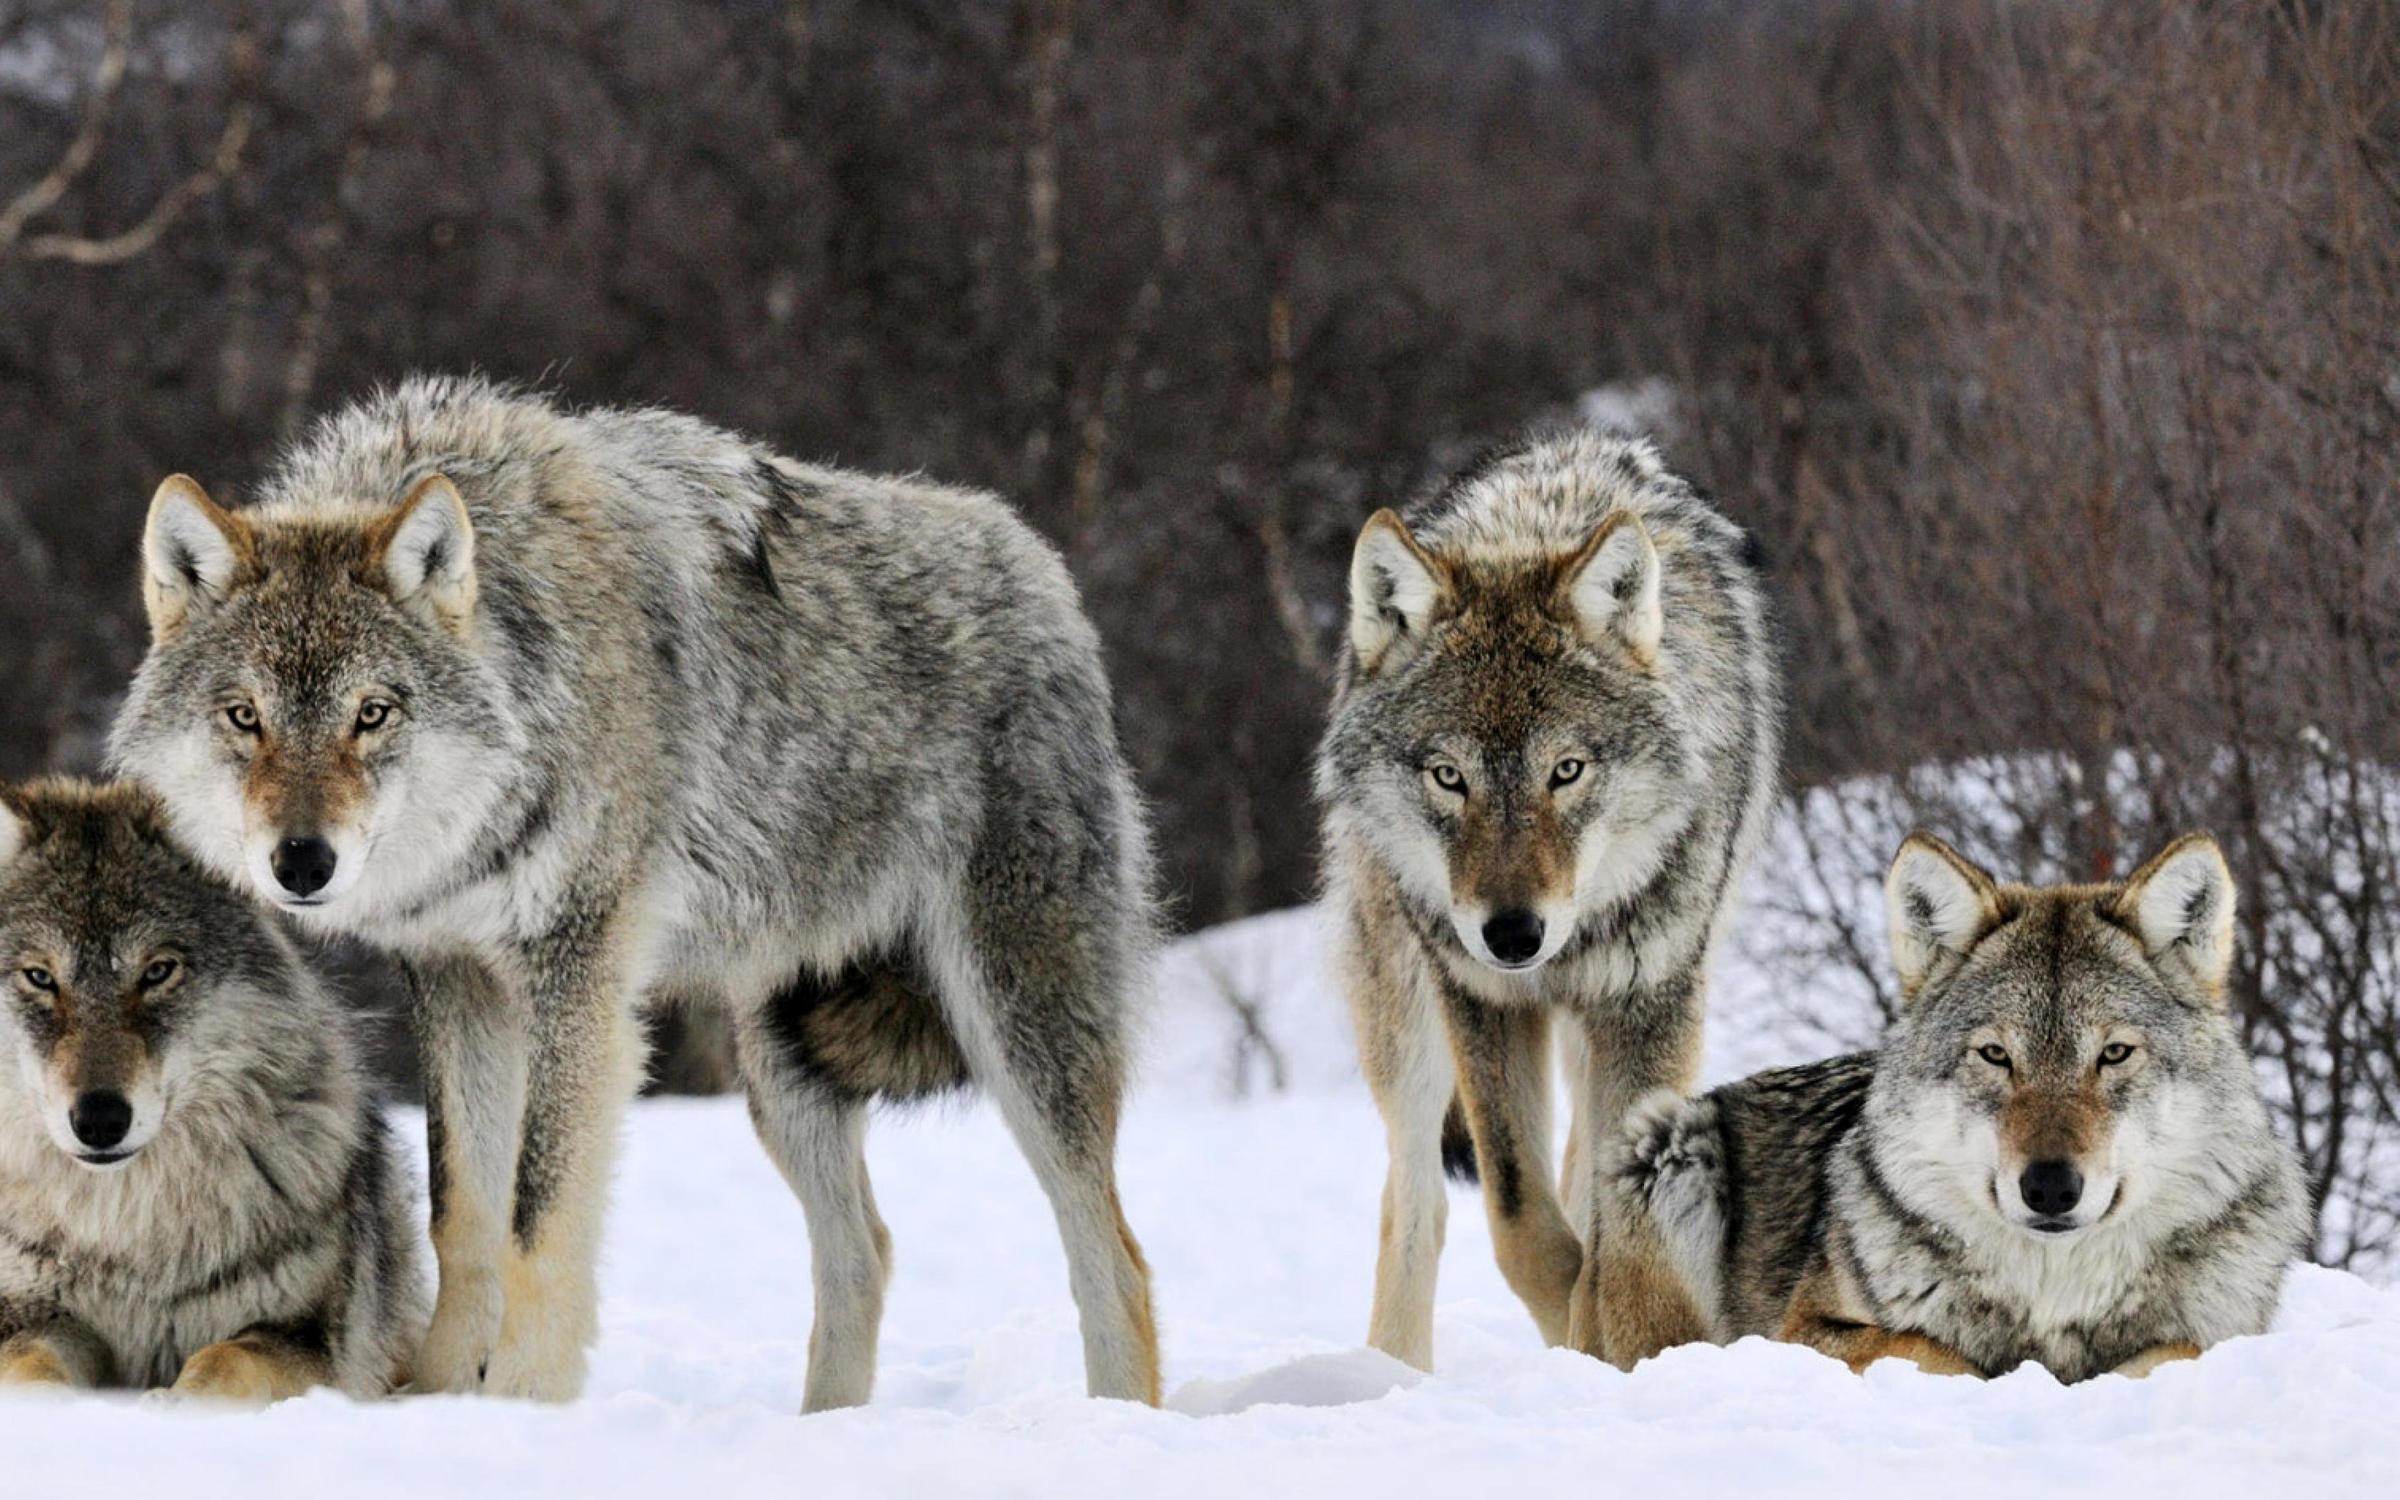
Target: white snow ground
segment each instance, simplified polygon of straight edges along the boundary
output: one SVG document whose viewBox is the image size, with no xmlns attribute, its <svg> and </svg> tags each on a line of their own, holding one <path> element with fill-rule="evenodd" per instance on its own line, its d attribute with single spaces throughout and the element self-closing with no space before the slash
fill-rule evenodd
<svg viewBox="0 0 2400 1500">
<path fill-rule="evenodd" d="M 1439 1375 L 1422 1378 L 1362 1348 L 1383 1152 L 1380 1127 L 1350 1062 L 1346 1023 L 1322 976 L 1314 914 L 1294 912 L 1222 929 L 1171 953 L 1144 1082 L 1128 1117 L 1121 1166 L 1127 1210 L 1154 1266 L 1169 1373 L 1166 1411 L 1085 1400 L 1074 1316 L 1048 1211 L 990 1111 L 970 1106 L 879 1120 L 869 1157 L 897 1251 L 875 1404 L 863 1410 L 799 1418 L 810 1300 L 802 1219 L 732 1101 L 643 1104 L 629 1128 L 606 1255 L 604 1331 L 586 1398 L 563 1410 L 448 1397 L 359 1406 L 326 1392 L 258 1414 L 220 1414 L 115 1399 L 26 1397 L 0 1401 L 0 1498 L 153 1493 L 192 1496 L 1026 1495 L 1075 1496 L 1474 1495 L 1537 1485 L 1559 1494 L 1980 1494 L 2393 1495 L 2400 1473 L 2400 1293 L 2315 1267 L 2296 1272 L 2276 1331 L 2136 1382 L 2109 1377 L 2070 1390 L 2036 1369 L 1982 1384 L 1881 1366 L 1862 1379 L 1811 1352 L 1762 1342 L 1675 1351 L 1630 1375 L 1542 1347 L 1494 1268 L 1478 1201 L 1455 1194 L 1437 1328 Z M 1266 1093 L 1261 1059 L 1239 1098 L 1223 984 L 1256 1001 L 1285 1058 L 1287 1091 Z M 1711 1076 L 1756 1063 L 1762 1036 L 1727 1015 Z"/>
</svg>

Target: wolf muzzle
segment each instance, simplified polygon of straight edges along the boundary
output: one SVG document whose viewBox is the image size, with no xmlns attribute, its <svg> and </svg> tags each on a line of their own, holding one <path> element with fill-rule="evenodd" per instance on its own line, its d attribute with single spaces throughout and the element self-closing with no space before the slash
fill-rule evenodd
<svg viewBox="0 0 2400 1500">
<path fill-rule="evenodd" d="M 286 837 L 278 842 L 270 856 L 270 868 L 279 885 L 294 898 L 304 899 L 313 897 L 331 883 L 338 864 L 337 854 L 332 845 L 322 837 L 312 836 Z"/>
</svg>

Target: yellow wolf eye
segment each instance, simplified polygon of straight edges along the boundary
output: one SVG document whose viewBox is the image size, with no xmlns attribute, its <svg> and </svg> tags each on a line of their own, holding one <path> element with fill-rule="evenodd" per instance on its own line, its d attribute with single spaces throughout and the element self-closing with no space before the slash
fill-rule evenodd
<svg viewBox="0 0 2400 1500">
<path fill-rule="evenodd" d="M 1584 770 L 1584 763 L 1578 759 L 1569 758 L 1559 761 L 1552 772 L 1551 782 L 1552 787 L 1561 787 L 1572 783 L 1579 779 Z"/>
<path fill-rule="evenodd" d="M 384 700 L 368 700 L 359 707 L 355 727 L 358 732 L 369 732 L 381 727 L 389 720 L 393 706 Z"/>
<path fill-rule="evenodd" d="M 260 727 L 259 715 L 253 706 L 245 703 L 230 705 L 225 711 L 227 719 L 236 730 L 245 734 L 258 734 Z"/>
<path fill-rule="evenodd" d="M 2108 1045 L 2101 1051 L 2099 1059 L 2101 1067 L 2120 1065 L 2129 1060 L 2134 1050 L 2132 1045 L 2120 1042 Z"/>
<path fill-rule="evenodd" d="M 1990 1065 L 2005 1069 L 2011 1066 L 2010 1054 L 2003 1048 L 1995 1044 L 1986 1044 L 1977 1049 L 1978 1056 Z"/>
<path fill-rule="evenodd" d="M 1430 773 L 1436 785 L 1446 791 L 1463 795 L 1466 789 L 1465 781 L 1462 773 L 1456 767 L 1446 764 L 1438 763 L 1431 767 Z"/>
</svg>

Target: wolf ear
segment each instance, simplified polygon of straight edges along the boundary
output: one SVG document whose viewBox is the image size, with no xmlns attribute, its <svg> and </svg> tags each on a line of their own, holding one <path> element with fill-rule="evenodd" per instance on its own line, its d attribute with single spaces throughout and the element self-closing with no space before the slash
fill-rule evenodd
<svg viewBox="0 0 2400 1500">
<path fill-rule="evenodd" d="M 1913 1000 L 1942 956 L 1964 955 L 1999 919 L 1998 886 L 1989 875 L 1936 837 L 1917 831 L 1904 840 L 1886 877 L 1887 922 L 1903 1001 Z"/>
<path fill-rule="evenodd" d="M 1660 595 L 1660 563 L 1646 527 L 1630 511 L 1618 510 L 1603 521 L 1581 548 L 1561 565 L 1558 584 L 1560 601 L 1588 638 L 1596 640 L 1619 639 L 1644 668 L 1655 665 L 1663 624 Z"/>
<path fill-rule="evenodd" d="M 142 547 L 144 562 L 144 599 L 155 643 L 172 637 L 197 609 L 223 598 L 250 544 L 246 524 L 214 504 L 197 482 L 178 473 L 163 481 L 151 500 Z"/>
<path fill-rule="evenodd" d="M 5 794 L 0 794 L 0 867 L 14 860 L 27 842 L 29 831 L 20 813 Z"/>
<path fill-rule="evenodd" d="M 2130 924 L 2154 964 L 2187 972 L 2210 998 L 2221 1001 L 2231 966 L 2236 895 L 2232 874 L 2218 844 L 2206 835 L 2192 833 L 2175 840 L 2136 871 L 2117 898 L 2118 913 Z"/>
<path fill-rule="evenodd" d="M 389 596 L 402 607 L 417 610 L 457 636 L 468 629 L 477 595 L 473 528 L 460 493 L 446 477 L 435 473 L 418 482 L 390 515 L 380 522 L 370 544 Z"/>
<path fill-rule="evenodd" d="M 1397 641 L 1420 638 L 1452 601 L 1452 589 L 1447 566 L 1423 548 L 1396 513 L 1387 508 L 1370 516 L 1355 545 L 1350 574 L 1350 630 L 1353 649 L 1361 669 L 1372 675 Z"/>
</svg>

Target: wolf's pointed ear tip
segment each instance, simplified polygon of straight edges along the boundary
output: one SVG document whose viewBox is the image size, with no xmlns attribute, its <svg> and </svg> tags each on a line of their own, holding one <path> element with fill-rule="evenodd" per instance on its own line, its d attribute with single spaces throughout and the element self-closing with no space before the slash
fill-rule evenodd
<svg viewBox="0 0 2400 1500">
<path fill-rule="evenodd" d="M 410 511 L 427 502 L 445 503 L 463 518 L 465 514 L 465 505 L 463 497 L 454 483 L 446 474 L 437 471 L 424 476 L 411 485 L 402 498 L 400 510 Z"/>
<path fill-rule="evenodd" d="M 1363 546 L 1379 535 L 1388 535 L 1397 540 L 1409 540 L 1410 534 L 1406 524 L 1395 510 L 1383 506 L 1367 517 L 1360 527 L 1357 538 L 1358 545 Z"/>
<path fill-rule="evenodd" d="M 15 784 L 0 784 L 0 864 L 13 860 L 27 841 L 29 830 L 25 815 L 19 804 L 19 787 Z"/>
<path fill-rule="evenodd" d="M 1915 859 L 1928 857 L 1942 860 L 1947 863 L 1956 861 L 1957 856 L 1948 844 L 1927 830 L 1917 827 L 1906 834 L 1895 849 L 1891 861 L 1892 869 L 1896 872 L 1904 865 Z"/>
<path fill-rule="evenodd" d="M 2189 871 L 2204 865 L 2224 878 L 2230 878 L 2230 865 L 2222 847 L 2214 837 L 2205 831 L 2194 831 L 2182 834 L 2160 847 L 2137 873 L 2137 878 L 2151 878 L 2172 869 Z"/>
<path fill-rule="evenodd" d="M 176 472 L 165 477 L 155 489 L 149 503 L 149 513 L 154 520 L 170 506 L 184 504 L 205 509 L 210 507 L 212 503 L 201 485 L 187 474 Z"/>
</svg>

